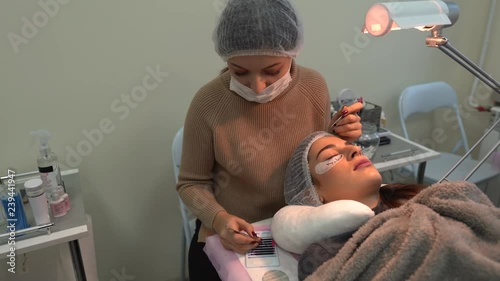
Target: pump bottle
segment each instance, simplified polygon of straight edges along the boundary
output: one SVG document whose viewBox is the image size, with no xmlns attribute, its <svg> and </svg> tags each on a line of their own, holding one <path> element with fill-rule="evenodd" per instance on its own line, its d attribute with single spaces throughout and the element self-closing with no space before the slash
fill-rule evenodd
<svg viewBox="0 0 500 281">
<path fill-rule="evenodd" d="M 40 129 L 31 133 L 39 138 L 39 150 L 40 154 L 37 159 L 37 164 L 40 175 L 45 187 L 47 199 L 51 200 L 51 194 L 57 191 L 62 188 L 64 191 L 64 186 L 60 172 L 57 155 L 52 151 L 48 143 L 50 138 L 50 133 L 46 130 Z"/>
</svg>

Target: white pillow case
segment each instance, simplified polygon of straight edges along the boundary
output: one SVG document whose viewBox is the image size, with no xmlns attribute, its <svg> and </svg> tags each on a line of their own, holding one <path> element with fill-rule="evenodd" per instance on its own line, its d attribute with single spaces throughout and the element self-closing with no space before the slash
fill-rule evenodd
<svg viewBox="0 0 500 281">
<path fill-rule="evenodd" d="M 338 200 L 317 207 L 309 206 L 289 205 L 282 208 L 274 215 L 271 225 L 271 229 L 274 240 L 283 249 L 296 254 L 302 254 L 310 244 L 319 240 L 325 238 L 355 230 L 365 223 L 368 219 L 372 218 L 375 214 L 369 207 L 362 203 L 352 200 Z"/>
</svg>

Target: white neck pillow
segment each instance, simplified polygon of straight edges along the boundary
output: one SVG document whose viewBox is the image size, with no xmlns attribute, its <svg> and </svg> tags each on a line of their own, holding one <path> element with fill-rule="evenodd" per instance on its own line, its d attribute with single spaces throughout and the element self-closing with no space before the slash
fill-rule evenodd
<svg viewBox="0 0 500 281">
<path fill-rule="evenodd" d="M 322 239 L 358 229 L 362 225 L 369 219 L 376 215 L 369 207 L 362 203 L 352 200 L 338 200 L 317 207 L 309 206 L 289 205 L 282 208 L 273 216 L 271 227 L 271 232 L 276 243 L 283 249 L 296 254 L 302 254 L 307 247 L 312 243 Z"/>
</svg>

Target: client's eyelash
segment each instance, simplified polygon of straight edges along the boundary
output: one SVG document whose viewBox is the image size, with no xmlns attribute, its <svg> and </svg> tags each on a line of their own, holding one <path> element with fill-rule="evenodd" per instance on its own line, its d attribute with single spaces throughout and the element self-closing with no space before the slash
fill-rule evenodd
<svg viewBox="0 0 500 281">
<path fill-rule="evenodd" d="M 327 160 L 329 160 L 339 155 L 340 154 L 337 154 L 333 155 L 329 157 L 326 159 L 325 158 L 325 162 Z"/>
</svg>

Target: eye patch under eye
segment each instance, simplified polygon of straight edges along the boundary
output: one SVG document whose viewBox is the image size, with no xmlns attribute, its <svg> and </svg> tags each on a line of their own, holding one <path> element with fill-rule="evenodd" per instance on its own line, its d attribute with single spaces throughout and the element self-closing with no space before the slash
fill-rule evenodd
<svg viewBox="0 0 500 281">
<path fill-rule="evenodd" d="M 315 168 L 315 172 L 318 174 L 323 174 L 329 171 L 334 166 L 343 159 L 343 154 L 340 154 L 335 156 L 325 161 L 316 164 Z"/>
</svg>

